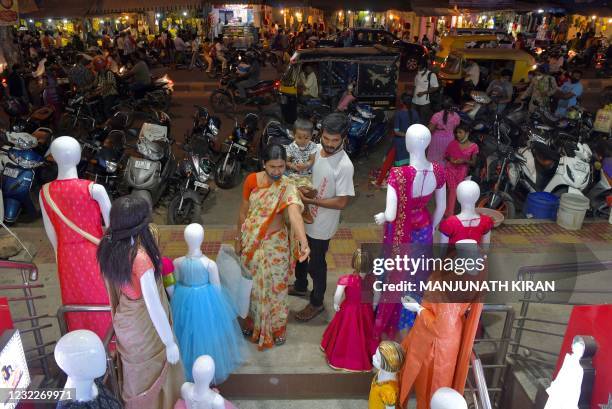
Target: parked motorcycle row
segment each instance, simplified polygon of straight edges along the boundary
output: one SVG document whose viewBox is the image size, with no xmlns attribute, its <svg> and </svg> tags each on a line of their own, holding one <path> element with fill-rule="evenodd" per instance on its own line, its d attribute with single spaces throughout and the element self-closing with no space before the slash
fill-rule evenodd
<svg viewBox="0 0 612 409">
<path fill-rule="evenodd" d="M 566 119 L 557 118 L 551 113 L 541 108 L 530 114 L 522 104 L 510 108 L 503 114 L 495 114 L 491 99 L 484 93 L 476 91 L 471 94 L 473 101 L 465 106 L 461 113 L 462 120 L 472 127 L 471 137 L 480 147 L 480 159 L 471 176 L 480 184 L 483 194 L 477 205 L 500 211 L 509 219 L 522 209 L 528 194 L 532 192 L 546 192 L 559 196 L 564 193 L 580 194 L 590 198 L 592 215 L 608 217 L 609 211 L 605 198 L 612 193 L 609 181 L 612 177 L 600 164 L 608 154 L 607 140 L 593 130 L 593 117 L 579 107 L 573 109 Z"/>
</svg>

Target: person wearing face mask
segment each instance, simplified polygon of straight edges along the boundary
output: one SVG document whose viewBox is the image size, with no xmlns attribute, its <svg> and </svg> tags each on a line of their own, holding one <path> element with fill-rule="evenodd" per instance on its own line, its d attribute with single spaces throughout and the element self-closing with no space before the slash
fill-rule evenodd
<svg viewBox="0 0 612 409">
<path fill-rule="evenodd" d="M 560 91 L 557 95 L 559 96 L 559 100 L 555 115 L 559 117 L 565 117 L 568 109 L 577 105 L 577 98 L 581 97 L 583 91 L 583 87 L 581 80 L 582 72 L 578 70 L 574 70 L 571 74 L 570 80 L 567 81 L 561 86 Z"/>
<path fill-rule="evenodd" d="M 555 94 L 558 89 L 555 79 L 551 76 L 545 73 L 545 69 L 541 66 L 537 70 L 534 77 L 520 99 L 521 101 L 531 97 L 529 105 L 529 113 L 534 112 L 538 106 L 546 110 L 550 111 L 550 98 Z"/>
<path fill-rule="evenodd" d="M 264 171 L 252 173 L 246 178 L 243 189 L 243 200 L 240 208 L 235 249 L 246 269 L 251 273 L 253 280 L 248 317 L 242 324 L 243 334 L 261 350 L 284 344 L 286 340 L 286 328 L 289 312 L 287 295 L 291 265 L 296 261 L 305 262 L 311 252 L 306 235 L 302 218 L 303 204 L 295 184 L 283 175 L 286 169 L 287 154 L 283 145 L 269 144 L 262 153 Z M 291 230 L 285 225 L 284 218 L 288 218 Z"/>
<path fill-rule="evenodd" d="M 322 127 L 321 144 L 315 153 L 315 160 L 312 170 L 312 183 L 318 194 L 312 199 L 300 192 L 303 203 L 310 206 L 313 223 L 306 226 L 306 232 L 311 254 L 310 260 L 306 263 L 301 261 L 296 267 L 296 280 L 289 290 L 289 295 L 300 296 L 307 296 L 308 280 L 308 274 L 313 279 L 313 289 L 310 295 L 310 301 L 305 308 L 296 314 L 296 319 L 303 321 L 309 321 L 324 311 L 323 304 L 327 280 L 327 266 L 325 257 L 329 247 L 329 242 L 338 229 L 341 211 L 349 204 L 349 198 L 355 195 L 353 180 L 354 169 L 353 164 L 344 150 L 344 140 L 348 131 L 349 123 L 347 116 L 342 113 L 332 113 L 323 120 Z"/>
</svg>

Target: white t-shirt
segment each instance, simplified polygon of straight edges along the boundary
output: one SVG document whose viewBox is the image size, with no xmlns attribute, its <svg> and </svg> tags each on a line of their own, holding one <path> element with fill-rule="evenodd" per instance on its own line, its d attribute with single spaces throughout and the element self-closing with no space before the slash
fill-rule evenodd
<svg viewBox="0 0 612 409">
<path fill-rule="evenodd" d="M 429 87 L 430 91 L 431 89 L 439 87 L 437 77 L 435 73 L 431 73 L 431 76 L 429 75 L 431 71 L 427 70 L 423 73 L 419 71 L 415 76 L 414 82 L 415 84 L 413 97 L 412 102 L 417 105 L 426 105 L 430 103 L 429 93 L 421 96 L 417 96 L 417 93 L 422 92 L 427 92 Z M 431 84 L 428 88 L 429 78 L 431 80 Z"/>
<path fill-rule="evenodd" d="M 323 199 L 332 198 L 338 196 L 355 196 L 353 181 L 354 168 L 352 163 L 345 151 L 343 150 L 329 157 L 321 157 L 321 146 L 319 143 L 315 156 L 315 161 L 312 170 L 312 180 L 314 188 L 317 190 L 317 199 Z M 312 238 L 322 240 L 328 240 L 332 238 L 337 231 L 340 219 L 341 210 L 332 209 L 311 205 L 309 207 L 314 220 L 313 224 L 306 224 L 306 234 Z"/>
</svg>

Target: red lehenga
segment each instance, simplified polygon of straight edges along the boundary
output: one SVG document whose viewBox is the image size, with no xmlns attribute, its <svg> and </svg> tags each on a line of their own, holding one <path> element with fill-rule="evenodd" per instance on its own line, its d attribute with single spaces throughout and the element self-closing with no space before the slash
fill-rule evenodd
<svg viewBox="0 0 612 409">
<path fill-rule="evenodd" d="M 63 305 L 109 305 L 109 299 L 96 257 L 97 245 L 82 236 L 66 224 L 48 202 L 43 193 L 42 198 L 47 214 L 54 228 L 57 238 L 57 255 L 58 271 Z M 97 202 L 91 197 L 90 187 L 94 182 L 87 180 L 73 179 L 51 181 L 48 186 L 51 199 L 65 217 L 81 229 L 98 239 L 103 236 L 101 211 Z M 87 329 L 95 332 L 100 338 L 104 338 L 107 330 L 111 324 L 111 312 L 87 312 L 85 313 L 70 313 L 66 314 L 68 330 Z"/>
</svg>

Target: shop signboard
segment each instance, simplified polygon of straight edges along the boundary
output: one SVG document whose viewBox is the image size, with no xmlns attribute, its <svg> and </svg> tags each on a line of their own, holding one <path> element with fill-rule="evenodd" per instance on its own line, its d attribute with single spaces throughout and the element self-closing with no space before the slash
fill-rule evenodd
<svg viewBox="0 0 612 409">
<path fill-rule="evenodd" d="M 0 0 L 0 26 L 12 26 L 18 23 L 18 0 Z"/>
<path fill-rule="evenodd" d="M 449 0 L 449 4 L 451 7 L 455 7 L 462 9 L 512 9 L 515 5 L 515 0 Z"/>
</svg>

